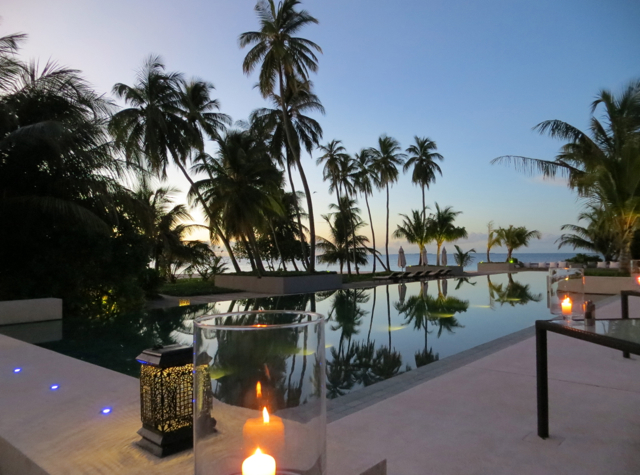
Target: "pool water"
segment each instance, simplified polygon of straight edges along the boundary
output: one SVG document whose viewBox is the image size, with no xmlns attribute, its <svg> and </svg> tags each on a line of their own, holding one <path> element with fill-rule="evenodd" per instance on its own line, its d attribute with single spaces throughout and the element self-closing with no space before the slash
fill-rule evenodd
<svg viewBox="0 0 640 475">
<path fill-rule="evenodd" d="M 384 285 L 365 289 L 355 289 L 256 299 L 248 299 L 144 311 L 139 313 L 64 319 L 61 339 L 39 344 L 46 348 L 138 378 L 140 369 L 135 357 L 143 350 L 158 344 L 192 344 L 192 319 L 205 314 L 252 310 L 305 310 L 318 312 L 326 316 L 327 396 L 332 398 L 447 357 L 533 325 L 536 319 L 550 318 L 546 300 L 546 274 L 537 271 L 466 278 Z"/>
</svg>

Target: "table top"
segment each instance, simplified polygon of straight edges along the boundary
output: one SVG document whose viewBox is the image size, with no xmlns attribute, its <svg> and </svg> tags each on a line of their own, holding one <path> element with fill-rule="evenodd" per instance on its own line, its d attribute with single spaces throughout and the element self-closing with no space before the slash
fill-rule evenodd
<svg viewBox="0 0 640 475">
<path fill-rule="evenodd" d="M 604 319 L 596 320 L 594 324 L 587 324 L 582 320 L 563 321 L 565 320 L 540 321 L 536 322 L 537 327 L 550 331 L 608 346 L 625 350 L 636 354 L 640 354 L 640 318 L 632 319 Z"/>
</svg>

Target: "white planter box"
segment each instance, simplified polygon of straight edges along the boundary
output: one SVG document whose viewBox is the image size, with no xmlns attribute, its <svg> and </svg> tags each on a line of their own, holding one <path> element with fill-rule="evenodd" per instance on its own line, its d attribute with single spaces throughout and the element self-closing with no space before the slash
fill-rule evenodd
<svg viewBox="0 0 640 475">
<path fill-rule="evenodd" d="M 62 319 L 62 299 L 52 298 L 44 298 L 42 299 L 14 300 L 10 301 L 0 301 L 0 325 L 6 325 L 13 324 L 37 322 Z"/>
</svg>

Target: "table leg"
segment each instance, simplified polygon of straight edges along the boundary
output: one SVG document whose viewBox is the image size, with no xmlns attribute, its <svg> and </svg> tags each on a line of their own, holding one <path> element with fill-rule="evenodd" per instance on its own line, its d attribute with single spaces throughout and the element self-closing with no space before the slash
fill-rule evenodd
<svg viewBox="0 0 640 475">
<path fill-rule="evenodd" d="M 544 439 L 549 438 L 548 388 L 548 376 L 547 353 L 547 331 L 536 326 L 536 363 L 537 385 L 537 404 L 538 436 Z"/>
</svg>

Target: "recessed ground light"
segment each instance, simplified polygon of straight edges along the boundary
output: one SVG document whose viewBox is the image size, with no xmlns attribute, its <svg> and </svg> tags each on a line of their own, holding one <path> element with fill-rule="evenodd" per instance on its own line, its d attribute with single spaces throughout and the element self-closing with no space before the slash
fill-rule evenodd
<svg viewBox="0 0 640 475">
<path fill-rule="evenodd" d="M 15 373 L 20 373 L 22 370 L 22 368 L 14 368 L 13 371 Z"/>
<path fill-rule="evenodd" d="M 51 385 L 50 388 L 52 391 L 58 390 L 56 389 L 59 389 L 59 385 L 55 384 L 53 385 Z"/>
<path fill-rule="evenodd" d="M 106 407 L 101 410 L 101 413 L 104 415 L 110 414 L 112 412 L 112 408 L 110 407 Z"/>
</svg>

